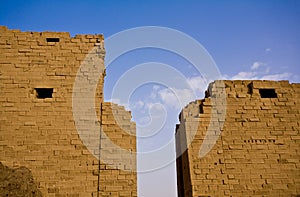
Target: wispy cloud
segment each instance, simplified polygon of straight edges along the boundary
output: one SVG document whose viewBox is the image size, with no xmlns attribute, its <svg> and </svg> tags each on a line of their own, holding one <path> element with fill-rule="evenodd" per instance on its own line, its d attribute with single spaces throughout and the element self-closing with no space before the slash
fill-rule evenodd
<svg viewBox="0 0 300 197">
<path fill-rule="evenodd" d="M 252 71 L 248 72 L 240 72 L 237 74 L 231 77 L 230 79 L 235 80 L 239 80 L 254 79 L 258 79 L 257 74 L 257 72 L 253 72 Z"/>
<path fill-rule="evenodd" d="M 231 77 L 226 76 L 225 78 L 235 80 L 286 80 L 290 79 L 293 75 L 293 74 L 288 72 L 280 73 L 276 73 L 270 74 L 272 71 L 271 67 L 269 67 L 267 63 L 260 62 L 256 61 L 250 67 L 249 71 L 242 71 Z M 265 67 L 265 69 L 260 69 L 263 67 Z"/>
<path fill-rule="evenodd" d="M 187 104 L 197 98 L 202 98 L 207 87 L 208 83 L 206 79 L 201 76 L 195 76 L 186 79 L 186 83 L 190 86 L 185 88 L 165 87 L 157 85 L 153 85 L 151 91 L 149 92 L 149 96 L 145 96 L 143 99 L 132 102 L 130 105 L 131 110 L 137 110 L 144 113 L 150 110 L 154 104 L 159 103 L 163 104 L 167 108 L 173 109 L 177 110 L 183 108 Z"/>
<path fill-rule="evenodd" d="M 267 64 L 260 62 L 254 62 L 251 67 L 251 70 L 255 70 L 261 67 L 261 66 L 265 66 Z"/>
<path fill-rule="evenodd" d="M 200 76 L 194 76 L 196 77 L 187 78 L 187 82 L 190 86 L 194 92 L 197 97 L 202 97 L 208 85 L 208 82 L 204 77 Z"/>
<path fill-rule="evenodd" d="M 158 93 L 163 103 L 167 106 L 169 106 L 175 109 L 180 109 L 182 108 L 191 101 L 195 99 L 196 96 L 195 95 L 192 90 L 188 89 L 163 89 Z"/>
<path fill-rule="evenodd" d="M 271 48 L 266 48 L 265 51 L 267 53 L 271 52 Z"/>
<path fill-rule="evenodd" d="M 289 79 L 292 75 L 292 73 L 284 72 L 286 73 L 276 74 L 266 75 L 261 78 L 261 79 L 268 80 L 278 80 Z"/>
<path fill-rule="evenodd" d="M 228 79 L 237 80 L 287 80 L 291 78 L 292 77 L 292 73 L 284 72 L 286 73 L 274 74 L 267 74 L 266 72 L 262 73 L 257 72 L 253 72 L 249 71 L 251 72 L 239 72 L 239 73 L 235 75 Z"/>
<path fill-rule="evenodd" d="M 204 77 L 200 76 L 195 76 L 186 79 L 187 84 L 191 87 L 181 89 L 170 87 L 171 88 L 156 89 L 157 91 L 158 89 L 157 94 L 160 99 L 164 104 L 165 105 L 171 107 L 175 109 L 180 109 L 184 107 L 185 105 L 194 100 L 197 98 L 202 98 L 206 89 L 208 85 L 208 82 Z"/>
<path fill-rule="evenodd" d="M 130 108 L 133 109 L 142 109 L 145 105 L 145 103 L 143 101 L 139 100 L 138 101 L 132 104 Z"/>
</svg>

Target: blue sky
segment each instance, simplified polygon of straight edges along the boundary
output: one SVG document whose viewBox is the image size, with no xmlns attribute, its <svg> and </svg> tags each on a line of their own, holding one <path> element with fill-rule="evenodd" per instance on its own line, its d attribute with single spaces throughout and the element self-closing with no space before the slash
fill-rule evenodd
<svg viewBox="0 0 300 197">
<path fill-rule="evenodd" d="M 223 78 L 230 79 L 269 79 L 276 80 L 287 79 L 293 82 L 300 82 L 300 2 L 295 0 L 253 1 L 239 1 L 235 0 L 223 1 L 199 1 L 193 0 L 181 1 L 177 0 L 127 1 L 87 1 L 16 1 L 2 0 L 0 6 L 0 25 L 4 25 L 12 29 L 19 29 L 23 31 L 60 31 L 69 32 L 73 36 L 77 34 L 104 34 L 106 39 L 114 34 L 127 29 L 142 26 L 162 26 L 172 28 L 188 34 L 204 46 L 213 58 L 217 65 Z M 159 84 L 148 84 L 139 88 L 133 93 L 128 105 L 133 112 L 133 119 L 140 125 L 146 124 L 149 119 L 148 109 L 158 109 L 157 113 L 162 113 L 161 108 L 151 108 L 156 102 L 165 107 L 167 120 L 165 125 L 157 134 L 146 139 L 139 139 L 139 151 L 153 150 L 164 145 L 171 140 L 174 134 L 174 129 L 180 109 L 173 105 L 174 97 L 167 89 Z M 105 88 L 105 99 L 110 101 L 113 88 L 118 79 L 130 69 L 141 63 L 157 61 L 170 65 L 183 74 L 196 93 L 196 97 L 202 97 L 206 84 L 200 74 L 185 60 L 177 55 L 167 51 L 150 49 L 143 49 L 130 52 L 121 56 L 108 67 Z M 154 171 L 139 174 L 138 183 L 139 196 L 147 197 L 154 196 L 176 196 L 175 166 L 172 162 L 170 165 Z M 171 150 L 170 155 L 175 155 Z"/>
</svg>

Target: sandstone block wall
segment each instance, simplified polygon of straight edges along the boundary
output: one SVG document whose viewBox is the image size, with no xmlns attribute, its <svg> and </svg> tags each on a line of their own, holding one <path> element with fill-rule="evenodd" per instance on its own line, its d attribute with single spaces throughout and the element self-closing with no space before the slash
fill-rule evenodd
<svg viewBox="0 0 300 197">
<path fill-rule="evenodd" d="M 101 147 L 100 156 L 106 164 L 101 163 L 100 168 L 99 182 L 100 188 L 100 196 L 110 197 L 111 196 L 120 196 L 124 197 L 131 196 L 137 196 L 137 186 L 136 163 L 136 136 L 135 138 L 136 127 L 135 123 L 130 121 L 132 115 L 122 107 L 112 103 L 104 102 L 103 105 L 102 121 L 103 129 L 107 137 L 108 137 L 106 141 L 102 136 L 102 141 L 103 147 Z M 111 148 L 110 144 L 105 143 L 107 140 L 111 142 L 116 146 Z"/>
<path fill-rule="evenodd" d="M 178 195 L 183 196 L 291 196 L 300 195 L 300 104 L 300 84 L 291 84 L 287 81 L 246 81 L 224 81 L 225 89 L 217 85 L 210 84 L 210 95 L 203 99 L 190 104 L 180 113 L 180 125 L 177 125 L 176 134 L 176 145 L 177 153 L 185 149 L 189 141 L 193 126 L 197 122 L 197 131 L 186 151 L 177 159 L 177 173 Z M 212 98 L 217 91 L 225 91 L 226 99 L 226 115 L 224 125 L 218 139 L 210 152 L 202 158 L 199 157 L 199 150 L 204 140 L 209 123 L 220 123 L 221 119 L 212 119 L 212 113 L 220 113 L 212 110 Z M 221 84 L 217 80 L 214 84 Z"/>
<path fill-rule="evenodd" d="M 72 99 L 75 78 L 78 72 L 84 75 L 87 71 L 85 67 L 78 69 L 90 51 L 95 47 L 98 49 L 93 52 L 100 58 L 97 63 L 101 64 L 102 69 L 100 73 L 95 73 L 101 77 L 98 82 L 88 81 L 90 83 L 97 83 L 97 90 L 95 94 L 95 102 L 98 124 L 105 125 L 103 132 L 107 132 L 115 141 L 133 152 L 136 151 L 135 137 L 120 135 L 124 130 L 114 123 L 112 115 L 106 115 L 106 119 L 100 116 L 110 112 L 109 104 L 103 102 L 103 85 L 105 73 L 104 64 L 104 41 L 102 35 L 77 35 L 71 38 L 69 33 L 59 32 L 22 32 L 18 30 L 10 30 L 1 25 L 0 30 L 0 144 L 0 162 L 10 167 L 17 167 L 24 166 L 30 170 L 36 183 L 43 196 L 136 196 L 136 173 L 130 170 L 126 171 L 116 169 L 98 160 L 93 154 L 100 154 L 101 151 L 91 153 L 83 143 L 78 134 L 76 129 L 72 111 Z M 131 117 L 129 112 L 125 113 L 124 108 L 116 107 L 116 110 L 120 109 L 123 119 L 123 124 L 128 125 L 135 133 L 135 125 L 130 121 Z M 78 93 L 86 91 L 82 86 Z M 105 120 L 110 119 L 109 126 Z M 131 163 L 135 166 L 135 158 Z M 91 79 L 86 75 L 87 80 Z"/>
</svg>

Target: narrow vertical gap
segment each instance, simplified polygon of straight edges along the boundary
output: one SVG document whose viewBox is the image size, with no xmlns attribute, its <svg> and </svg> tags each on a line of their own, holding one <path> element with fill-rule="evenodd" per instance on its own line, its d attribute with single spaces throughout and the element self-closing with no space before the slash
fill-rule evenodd
<svg viewBox="0 0 300 197">
<path fill-rule="evenodd" d="M 252 95 L 253 93 L 253 82 L 249 83 L 247 86 L 248 90 L 247 93 Z"/>
<path fill-rule="evenodd" d="M 199 107 L 199 113 L 202 114 L 204 113 L 203 104 L 202 102 Z"/>
<path fill-rule="evenodd" d="M 100 132 L 99 147 L 99 156 L 98 160 L 99 158 L 98 167 L 98 184 L 97 188 L 98 192 L 97 193 L 97 197 L 100 197 L 101 187 L 101 183 L 100 185 L 101 180 L 101 176 L 100 178 L 101 172 L 100 174 L 101 168 L 101 152 L 102 136 L 102 116 L 103 112 L 102 109 L 103 111 L 102 106 L 102 101 L 100 104 Z"/>
<path fill-rule="evenodd" d="M 219 159 L 219 165 L 220 163 L 219 168 L 220 172 L 218 173 L 222 174 L 222 170 L 226 170 L 225 163 L 225 158 L 224 154 L 225 156 L 224 149 L 225 151 L 224 146 L 224 136 L 222 135 L 222 131 L 221 129 L 221 133 L 219 137 L 221 141 L 221 147 L 220 147 L 222 151 L 223 152 L 219 154 L 221 154 L 220 159 L 222 159 L 223 162 L 221 163 Z"/>
</svg>

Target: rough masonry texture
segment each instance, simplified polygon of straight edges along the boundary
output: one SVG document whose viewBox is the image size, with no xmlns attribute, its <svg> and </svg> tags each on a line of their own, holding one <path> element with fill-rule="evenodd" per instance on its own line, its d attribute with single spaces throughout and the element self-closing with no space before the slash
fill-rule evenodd
<svg viewBox="0 0 300 197">
<path fill-rule="evenodd" d="M 37 185 L 34 181 L 30 171 L 26 167 L 22 167 L 13 169 L 11 169 L 6 166 L 4 166 L 0 161 L 0 196 L 5 196 L 26 197 L 41 197 L 42 193 L 37 189 Z"/>
<path fill-rule="evenodd" d="M 74 90 L 74 83 L 77 73 L 82 74 L 91 83 L 98 84 L 95 95 L 95 110 L 97 114 L 95 125 L 102 125 L 102 132 L 112 139 L 112 141 L 120 147 L 132 153 L 130 165 L 135 166 L 136 162 L 135 156 L 136 147 L 135 132 L 135 123 L 131 122 L 131 114 L 115 104 L 103 102 L 103 86 L 105 73 L 104 64 L 104 40 L 102 35 L 77 35 L 71 38 L 69 33 L 43 32 L 22 32 L 18 30 L 9 30 L 5 27 L 0 26 L 0 147 L 0 162 L 11 168 L 25 167 L 31 171 L 35 183 L 43 196 L 137 196 L 137 178 L 135 170 L 126 166 L 120 166 L 114 163 L 114 157 L 108 163 L 100 162 L 96 156 L 101 157 L 101 146 L 92 153 L 83 143 L 76 129 L 72 109 L 72 96 L 87 91 L 84 86 Z M 98 81 L 91 81 L 87 70 L 80 66 L 90 52 L 98 57 L 97 63 L 103 68 L 100 73 L 93 73 L 101 77 Z M 120 127 L 115 120 L 115 116 L 122 120 Z M 123 131 L 125 127 L 129 129 L 131 133 Z M 93 140 L 98 140 L 100 145 L 100 138 Z"/>
<path fill-rule="evenodd" d="M 217 196 L 300 196 L 300 190 L 300 84 L 291 84 L 287 81 L 255 81 L 245 80 L 243 81 L 216 81 L 210 85 L 205 98 L 189 104 L 180 114 L 180 125 L 177 125 L 176 134 L 176 145 L 177 153 L 184 152 L 177 160 L 177 174 L 178 196 L 182 197 Z M 199 150 L 204 140 L 209 124 L 224 122 L 223 127 L 216 143 L 208 154 L 201 158 L 199 156 Z M 213 112 L 212 98 L 218 97 L 224 92 L 227 100 L 222 104 L 226 105 L 226 118 L 212 118 L 212 113 L 221 113 L 218 109 Z M 197 125 L 197 131 L 191 140 L 192 126 Z"/>
</svg>

